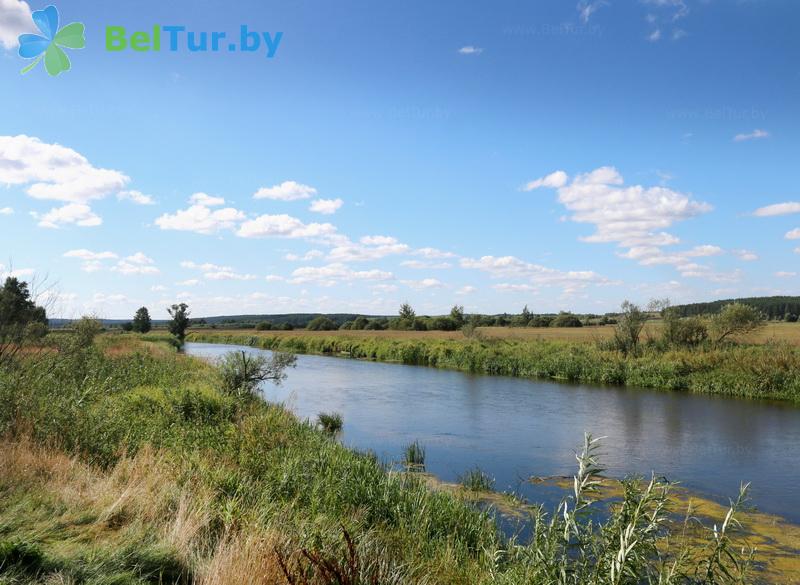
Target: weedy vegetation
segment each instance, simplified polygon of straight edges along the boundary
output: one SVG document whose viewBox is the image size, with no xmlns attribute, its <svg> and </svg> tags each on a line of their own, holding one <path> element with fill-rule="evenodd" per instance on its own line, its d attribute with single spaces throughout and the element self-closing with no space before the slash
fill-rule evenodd
<svg viewBox="0 0 800 585">
<path fill-rule="evenodd" d="M 341 414 L 337 413 L 323 413 L 318 414 L 317 420 L 318 426 L 330 434 L 335 434 L 341 431 L 343 427 L 343 418 Z"/>
</svg>

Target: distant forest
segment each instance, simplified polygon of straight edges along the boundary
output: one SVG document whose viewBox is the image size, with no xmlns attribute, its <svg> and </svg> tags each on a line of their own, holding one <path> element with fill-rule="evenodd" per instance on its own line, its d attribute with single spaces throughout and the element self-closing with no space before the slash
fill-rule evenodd
<svg viewBox="0 0 800 585">
<path fill-rule="evenodd" d="M 709 302 L 697 303 L 676 306 L 675 309 L 684 317 L 718 313 L 725 305 L 736 302 L 752 306 L 760 310 L 771 320 L 781 320 L 785 319 L 796 320 L 791 318 L 800 316 L 800 296 L 774 296 L 772 297 L 758 297 L 718 300 Z"/>
</svg>

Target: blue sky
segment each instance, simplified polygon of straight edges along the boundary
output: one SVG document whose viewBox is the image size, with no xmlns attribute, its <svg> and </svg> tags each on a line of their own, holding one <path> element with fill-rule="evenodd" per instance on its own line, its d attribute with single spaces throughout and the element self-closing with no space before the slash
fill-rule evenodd
<svg viewBox="0 0 800 585">
<path fill-rule="evenodd" d="M 679 302 L 748 295 L 797 294 L 800 281 L 800 195 L 795 180 L 800 135 L 799 6 L 793 1 L 652 0 L 475 2 L 185 2 L 95 3 L 65 0 L 58 3 L 62 23 L 85 22 L 87 48 L 68 51 L 73 68 L 52 79 L 41 64 L 23 77 L 19 72 L 28 63 L 17 55 L 16 35 L 37 32 L 30 14 L 48 3 L 0 0 L 0 272 L 48 279 L 54 314 L 126 317 L 143 304 L 160 317 L 171 302 L 188 301 L 195 315 L 305 311 L 391 313 L 406 299 L 421 313 L 441 313 L 455 303 L 480 312 L 518 312 L 525 303 L 534 311 L 611 311 L 625 298 L 641 302 L 660 296 Z M 169 51 L 163 38 L 161 52 L 105 51 L 106 26 L 149 31 L 155 26 L 181 25 L 192 31 L 222 31 L 237 38 L 239 29 L 284 34 L 272 59 L 266 53 Z"/>
</svg>

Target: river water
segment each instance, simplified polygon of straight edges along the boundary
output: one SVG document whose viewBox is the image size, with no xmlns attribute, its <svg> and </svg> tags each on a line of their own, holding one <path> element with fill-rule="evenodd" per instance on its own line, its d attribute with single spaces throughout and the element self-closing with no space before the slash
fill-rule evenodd
<svg viewBox="0 0 800 585">
<path fill-rule="evenodd" d="M 517 378 L 474 375 L 452 371 L 302 354 L 282 386 L 267 385 L 263 389 L 265 399 L 283 403 L 300 417 L 314 419 L 318 413 L 335 411 L 343 414 L 344 424 L 341 440 L 345 445 L 374 452 L 385 461 L 402 461 L 403 447 L 417 439 L 426 449 L 426 469 L 444 481 L 456 481 L 461 474 L 476 466 L 496 479 L 496 490 L 512 490 L 534 501 L 550 502 L 555 495 L 552 489 L 525 481 L 532 476 L 571 476 L 575 469 L 574 451 L 581 445 L 584 431 L 603 437 L 601 460 L 610 476 L 621 478 L 632 474 L 665 476 L 691 490 L 725 503 L 737 494 L 741 482 L 752 482 L 752 502 L 762 511 L 778 514 L 794 522 L 800 522 L 800 408 L 780 403 L 626 388 L 587 386 Z M 187 343 L 187 354 L 213 359 L 235 350 L 258 353 L 264 350 L 228 345 Z"/>
</svg>

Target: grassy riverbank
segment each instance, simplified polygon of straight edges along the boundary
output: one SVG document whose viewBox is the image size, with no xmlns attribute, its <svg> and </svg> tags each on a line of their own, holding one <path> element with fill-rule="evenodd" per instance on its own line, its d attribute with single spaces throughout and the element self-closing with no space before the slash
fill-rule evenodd
<svg viewBox="0 0 800 585">
<path fill-rule="evenodd" d="M 405 332 L 400 336 L 385 336 L 362 332 L 340 335 L 305 332 L 277 333 L 273 332 L 209 331 L 190 332 L 189 341 L 236 344 L 291 352 L 349 356 L 355 358 L 445 368 L 485 374 L 551 379 L 598 384 L 612 384 L 638 387 L 800 402 L 800 348 L 784 343 L 750 344 L 709 349 L 681 349 L 664 351 L 646 347 L 640 356 L 626 356 L 617 351 L 600 349 L 595 343 L 512 338 L 508 339 L 486 337 L 480 340 L 435 336 Z"/>
<path fill-rule="evenodd" d="M 390 471 L 371 456 L 345 449 L 331 435 L 258 398 L 226 392 L 219 370 L 205 363 L 173 352 L 168 346 L 115 335 L 85 347 L 70 342 L 43 352 L 23 352 L 0 369 L 0 583 L 198 583 L 202 584 L 345 583 L 637 583 L 650 578 L 665 583 L 749 583 L 749 554 L 733 523 L 719 524 L 716 535 L 693 524 L 692 538 L 672 529 L 668 484 L 628 482 L 609 519 L 601 525 L 585 523 L 599 480 L 593 442 L 586 445 L 574 494 L 555 515 L 530 508 L 533 535 L 529 543 L 507 542 L 498 534 L 491 516 L 474 508 L 460 491 L 432 489 L 421 474 Z"/>
</svg>

